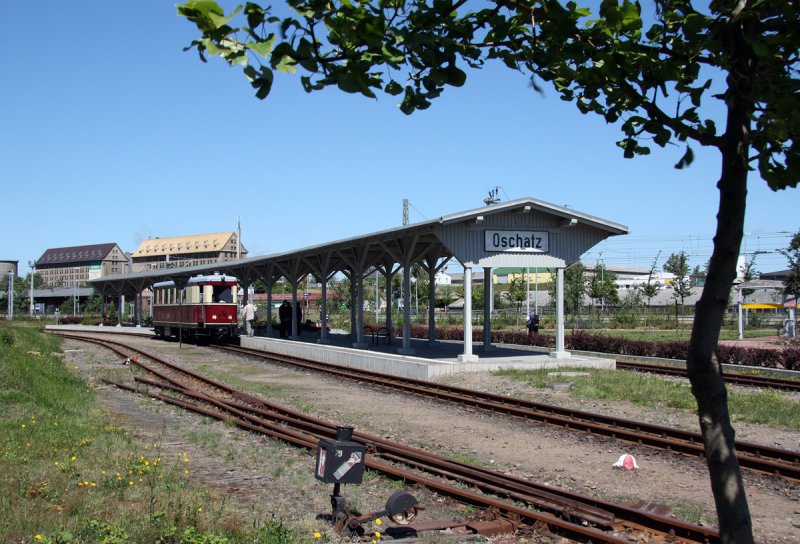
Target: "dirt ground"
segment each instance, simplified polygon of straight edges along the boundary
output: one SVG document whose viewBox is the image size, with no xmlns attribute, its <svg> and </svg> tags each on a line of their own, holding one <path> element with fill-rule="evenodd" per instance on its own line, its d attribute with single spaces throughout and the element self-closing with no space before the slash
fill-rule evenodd
<svg viewBox="0 0 800 544">
<path fill-rule="evenodd" d="M 678 519 L 715 526 L 714 508 L 706 469 L 701 460 L 666 454 L 613 441 L 507 419 L 475 411 L 321 376 L 201 347 L 126 337 L 125 341 L 242 388 L 252 389 L 274 400 L 334 422 L 351 424 L 357 429 L 441 454 L 491 466 L 498 470 L 590 496 L 612 501 L 666 504 Z M 232 503 L 245 510 L 259 509 L 305 532 L 326 531 L 326 524 L 315 517 L 329 511 L 329 486 L 313 479 L 314 454 L 289 447 L 97 382 L 98 376 L 125 377 L 136 370 L 120 364 L 119 357 L 97 346 L 67 340 L 64 358 L 96 386 L 101 401 L 120 426 L 175 453 L 188 452 L 194 475 L 221 491 Z M 483 373 L 469 373 L 442 379 L 447 383 L 523 398 L 696 430 L 696 417 L 690 412 L 644 410 L 625 402 L 591 401 L 572 398 L 568 392 L 532 389 L 521 383 Z M 783 480 L 744 473 L 757 542 L 779 544 L 800 542 L 800 486 Z M 343 486 L 349 505 L 364 511 L 380 510 L 388 496 L 403 485 L 369 473 L 362 486 Z M 737 439 L 800 451 L 800 433 L 791 430 L 735 423 Z M 470 509 L 424 490 L 407 488 L 425 507 L 420 520 L 447 519 L 471 515 Z M 640 469 L 629 473 L 611 467 L 622 453 L 634 454 Z M 422 541 L 439 541 L 437 536 Z"/>
</svg>

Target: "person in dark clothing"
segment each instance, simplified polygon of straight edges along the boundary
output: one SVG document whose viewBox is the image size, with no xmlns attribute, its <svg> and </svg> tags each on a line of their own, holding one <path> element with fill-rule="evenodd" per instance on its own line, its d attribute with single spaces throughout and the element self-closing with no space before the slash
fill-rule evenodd
<svg viewBox="0 0 800 544">
<path fill-rule="evenodd" d="M 528 336 L 532 336 L 534 334 L 538 334 L 539 330 L 539 324 L 540 320 L 538 314 L 535 313 L 535 311 L 531 311 L 529 315 L 527 320 Z"/>
<path fill-rule="evenodd" d="M 290 303 L 285 299 L 279 308 L 280 332 L 280 338 L 286 338 L 290 335 L 291 329 L 292 312 Z"/>
<path fill-rule="evenodd" d="M 302 321 L 303 312 L 299 302 L 297 302 L 295 306 L 296 315 L 297 329 L 297 334 L 300 335 L 303 326 Z"/>
</svg>

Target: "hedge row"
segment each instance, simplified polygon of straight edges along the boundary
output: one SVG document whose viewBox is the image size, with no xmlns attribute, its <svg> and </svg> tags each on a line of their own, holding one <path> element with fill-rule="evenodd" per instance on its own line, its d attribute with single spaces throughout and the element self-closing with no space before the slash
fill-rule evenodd
<svg viewBox="0 0 800 544">
<path fill-rule="evenodd" d="M 565 335 L 565 347 L 569 350 L 585 351 L 611 354 L 672 359 L 685 361 L 688 353 L 688 341 L 654 342 L 578 332 L 572 335 Z M 795 370 L 800 370 L 800 347 L 790 347 L 782 349 L 761 349 L 719 345 L 717 351 L 717 355 L 721 363 L 726 364 Z M 497 343 L 539 346 L 549 348 L 555 348 L 555 336 L 536 334 L 529 337 L 525 332 L 500 332 L 492 332 L 492 342 Z M 463 341 L 463 329 L 458 327 L 437 328 L 436 335 L 438 339 Z M 428 331 L 426 327 L 412 327 L 412 337 L 427 338 Z M 473 328 L 473 342 L 481 342 L 483 338 L 482 328 Z"/>
</svg>

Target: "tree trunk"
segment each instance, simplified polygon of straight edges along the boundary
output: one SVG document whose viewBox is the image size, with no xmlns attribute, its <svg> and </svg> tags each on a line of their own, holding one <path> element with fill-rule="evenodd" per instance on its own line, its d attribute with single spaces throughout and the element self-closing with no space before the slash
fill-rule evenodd
<svg viewBox="0 0 800 544">
<path fill-rule="evenodd" d="M 717 186 L 720 192 L 714 247 L 702 296 L 697 306 L 688 353 L 687 366 L 693 394 L 697 400 L 699 421 L 718 519 L 721 543 L 753 544 L 752 523 L 734 443 L 735 433 L 730 422 L 723 372 L 716 355 L 718 339 L 730 291 L 736 275 L 736 266 L 744 228 L 747 185 L 749 140 L 749 119 L 754 107 L 747 98 L 747 78 L 752 72 L 741 34 L 734 30 L 733 49 L 740 54 L 728 80 L 727 122 L 724 142 L 720 148 L 722 155 L 722 172 Z"/>
</svg>

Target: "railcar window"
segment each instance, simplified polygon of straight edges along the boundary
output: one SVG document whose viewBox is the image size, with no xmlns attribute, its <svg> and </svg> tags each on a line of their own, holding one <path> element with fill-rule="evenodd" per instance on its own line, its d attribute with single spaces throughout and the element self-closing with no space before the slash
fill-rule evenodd
<svg viewBox="0 0 800 544">
<path fill-rule="evenodd" d="M 212 298 L 213 302 L 228 303 L 233 303 L 233 293 L 231 287 L 227 286 L 214 286 Z"/>
</svg>

